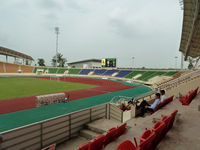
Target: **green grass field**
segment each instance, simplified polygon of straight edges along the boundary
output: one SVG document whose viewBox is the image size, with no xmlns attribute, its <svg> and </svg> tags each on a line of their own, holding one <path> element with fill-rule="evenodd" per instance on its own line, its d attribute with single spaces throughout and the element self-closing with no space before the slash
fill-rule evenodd
<svg viewBox="0 0 200 150">
<path fill-rule="evenodd" d="M 8 99 L 17 98 L 23 97 L 40 95 L 45 94 L 61 92 L 68 91 L 86 89 L 96 87 L 95 85 L 83 84 L 69 82 L 65 82 L 52 80 L 41 79 L 31 78 L 0 78 L 0 100 L 4 100 Z"/>
</svg>

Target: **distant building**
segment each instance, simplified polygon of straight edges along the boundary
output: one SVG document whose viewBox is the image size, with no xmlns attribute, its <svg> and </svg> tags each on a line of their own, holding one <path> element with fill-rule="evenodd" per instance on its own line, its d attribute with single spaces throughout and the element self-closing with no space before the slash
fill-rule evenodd
<svg viewBox="0 0 200 150">
<path fill-rule="evenodd" d="M 89 59 L 85 60 L 79 61 L 68 63 L 68 66 L 72 68 L 85 68 L 83 69 L 92 68 L 101 68 L 101 60 L 99 59 Z"/>
</svg>

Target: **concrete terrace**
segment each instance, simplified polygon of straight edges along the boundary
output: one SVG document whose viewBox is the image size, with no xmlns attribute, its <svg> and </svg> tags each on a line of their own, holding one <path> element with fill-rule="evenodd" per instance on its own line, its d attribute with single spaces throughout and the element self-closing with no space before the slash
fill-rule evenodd
<svg viewBox="0 0 200 150">
<path fill-rule="evenodd" d="M 156 149 L 159 150 L 189 150 L 187 149 L 194 150 L 200 150 L 200 134 L 199 129 L 200 125 L 200 95 L 198 95 L 191 103 L 189 106 L 183 106 L 176 98 L 172 102 L 161 109 L 152 115 L 146 115 L 144 118 L 140 117 L 132 119 L 127 122 L 128 128 L 127 132 L 121 136 L 115 141 L 112 142 L 105 147 L 104 150 L 114 150 L 122 142 L 128 139 L 132 141 L 134 136 L 141 136 L 145 129 L 145 127 L 153 127 L 153 120 L 158 120 L 161 118 L 161 114 L 168 115 L 176 109 L 179 111 L 177 115 L 174 123 L 174 127 L 169 131 L 165 137 L 159 144 Z M 90 141 L 85 138 L 80 136 L 57 146 L 56 150 L 76 150 L 79 146 L 88 141 Z M 111 120 L 101 119 L 89 124 L 88 126 L 91 126 L 100 130 L 106 131 L 111 128 L 121 124 L 121 123 Z"/>
</svg>

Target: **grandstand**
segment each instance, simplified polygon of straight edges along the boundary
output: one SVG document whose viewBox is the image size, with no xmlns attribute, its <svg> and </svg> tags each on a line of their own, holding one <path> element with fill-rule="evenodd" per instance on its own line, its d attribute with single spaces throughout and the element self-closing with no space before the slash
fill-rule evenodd
<svg viewBox="0 0 200 150">
<path fill-rule="evenodd" d="M 0 47 L 0 55 L 2 55 L 6 57 L 6 62 L 0 62 L 0 73 L 20 73 L 18 72 L 27 73 L 32 73 L 34 68 L 34 67 L 31 66 L 26 64 L 25 66 L 25 62 L 28 62 L 28 64 L 32 62 L 33 60 L 33 58 L 32 57 L 22 53 L 18 52 L 14 50 L 9 49 L 4 47 Z M 9 63 L 8 61 L 8 57 L 13 57 L 15 60 L 16 63 L 16 59 L 21 59 L 23 62 L 23 64 L 17 64 Z"/>
<path fill-rule="evenodd" d="M 33 66 L 23 65 L 8 63 L 4 62 L 0 62 L 0 73 L 32 73 L 34 68 Z"/>
<path fill-rule="evenodd" d="M 102 77 L 106 76 L 106 77 L 110 78 L 127 79 L 133 79 L 134 81 L 147 82 L 152 79 L 156 77 L 161 77 L 161 79 L 167 77 L 169 77 L 166 79 L 170 80 L 177 77 L 174 75 L 176 75 L 181 71 L 171 70 L 134 70 L 110 69 L 78 69 L 72 68 L 70 69 L 64 68 L 42 67 L 35 67 L 33 73 L 37 73 L 37 69 L 42 70 L 44 74 L 47 69 L 48 71 L 48 75 L 54 74 L 73 75 L 79 75 L 83 76 L 84 75 L 88 77 Z"/>
</svg>

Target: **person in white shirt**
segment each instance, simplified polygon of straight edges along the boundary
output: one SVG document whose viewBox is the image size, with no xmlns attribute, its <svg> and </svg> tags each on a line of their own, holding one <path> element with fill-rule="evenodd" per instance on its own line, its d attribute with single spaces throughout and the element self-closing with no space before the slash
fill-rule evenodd
<svg viewBox="0 0 200 150">
<path fill-rule="evenodd" d="M 154 111 L 156 107 L 156 106 L 160 104 L 160 93 L 156 93 L 155 97 L 156 96 L 154 103 L 150 105 L 147 101 L 143 100 L 140 105 L 135 108 L 140 109 L 141 107 L 141 112 L 140 116 L 143 116 L 147 110 L 148 111 L 154 112 Z"/>
<path fill-rule="evenodd" d="M 161 98 L 161 103 L 166 99 L 165 90 L 160 90 Z"/>
</svg>

